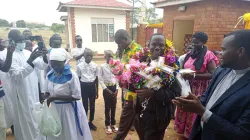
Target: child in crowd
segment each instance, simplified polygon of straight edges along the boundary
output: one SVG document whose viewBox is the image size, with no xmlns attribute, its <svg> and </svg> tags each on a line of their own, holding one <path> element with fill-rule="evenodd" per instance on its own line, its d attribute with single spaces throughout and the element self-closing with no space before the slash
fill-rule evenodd
<svg viewBox="0 0 250 140">
<path fill-rule="evenodd" d="M 97 129 L 97 128 L 93 123 L 95 111 L 95 99 L 98 99 L 98 66 L 93 61 L 92 63 L 93 55 L 93 51 L 87 48 L 86 48 L 84 52 L 84 55 L 85 61 L 81 62 L 77 65 L 77 73 L 79 77 L 80 75 L 81 88 L 82 100 L 84 108 L 85 108 L 86 114 L 88 113 L 88 100 L 90 103 L 90 110 L 89 125 L 90 129 L 96 131 Z"/>
<path fill-rule="evenodd" d="M 118 130 L 118 128 L 114 125 L 116 125 L 115 114 L 116 110 L 117 98 L 118 89 L 119 89 L 118 83 L 116 79 L 109 66 L 109 62 L 112 58 L 113 59 L 114 54 L 113 53 L 111 50 L 107 50 L 105 51 L 104 51 L 106 62 L 106 63 L 101 65 L 99 75 L 99 81 L 101 86 L 103 90 L 103 95 L 105 106 L 105 119 L 106 133 L 108 134 L 112 134 L 112 130 L 115 134 Z"/>
</svg>

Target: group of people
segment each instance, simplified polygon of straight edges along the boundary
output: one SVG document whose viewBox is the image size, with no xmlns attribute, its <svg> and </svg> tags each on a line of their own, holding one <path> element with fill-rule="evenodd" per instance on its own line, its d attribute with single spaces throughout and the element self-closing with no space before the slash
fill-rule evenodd
<svg viewBox="0 0 250 140">
<path fill-rule="evenodd" d="M 65 49 L 61 48 L 62 40 L 59 34 L 54 34 L 50 39 L 49 49 L 39 47 L 28 38 L 33 34 L 29 31 L 21 32 L 17 30 L 11 30 L 8 35 L 9 43 L 6 48 L 6 43 L 0 39 L 0 68 L 1 72 L 0 93 L 0 139 L 5 139 L 5 130 L 13 125 L 15 139 L 20 140 L 93 140 L 90 130 L 97 131 L 97 127 L 93 124 L 95 113 L 95 100 L 99 98 L 98 89 L 99 83 L 103 91 L 103 95 L 105 107 L 105 130 L 107 134 L 116 133 L 114 140 L 124 140 L 132 126 L 134 126 L 138 135 L 140 140 L 163 140 L 165 132 L 171 120 L 175 118 L 175 130 L 190 140 L 215 140 L 228 139 L 237 140 L 239 139 L 246 140 L 250 139 L 250 96 L 247 95 L 250 88 L 250 44 L 249 40 L 250 30 L 240 30 L 232 32 L 225 36 L 221 49 L 222 49 L 220 59 L 211 51 L 206 46 L 208 39 L 207 33 L 199 32 L 194 33 L 191 43 L 187 48 L 187 53 L 179 57 L 180 68 L 193 70 L 196 73 L 186 73 L 181 76 L 190 83 L 191 91 L 187 97 L 181 96 L 182 88 L 176 77 L 171 86 L 164 86 L 157 90 L 144 88 L 138 89 L 134 89 L 130 86 L 126 89 L 122 89 L 124 103 L 120 119 L 119 128 L 116 127 L 116 123 L 115 116 L 116 112 L 117 96 L 119 89 L 119 83 L 108 64 L 111 59 L 120 59 L 123 64 L 128 64 L 131 59 L 136 57 L 132 56 L 142 51 L 144 48 L 132 40 L 126 30 L 120 29 L 115 34 L 115 41 L 118 46 L 117 56 L 110 50 L 105 50 L 105 63 L 98 68 L 98 65 L 92 62 L 93 56 L 93 50 L 86 48 L 82 45 L 82 37 L 78 35 L 75 38 L 76 48 L 73 48 L 70 55 Z M 37 122 L 33 114 L 35 103 L 46 100 L 47 106 L 54 106 L 61 120 L 62 130 L 60 137 L 48 136 L 43 136 L 39 131 Z M 145 62 L 149 65 L 165 54 L 168 46 L 165 36 L 161 34 L 155 34 L 151 36 L 148 47 L 150 55 L 137 58 L 141 62 Z M 76 61 L 76 71 L 71 70 L 69 61 L 72 56 Z M 142 104 L 147 101 L 146 109 Z M 87 114 L 89 110 L 90 114 L 88 118 Z"/>
</svg>

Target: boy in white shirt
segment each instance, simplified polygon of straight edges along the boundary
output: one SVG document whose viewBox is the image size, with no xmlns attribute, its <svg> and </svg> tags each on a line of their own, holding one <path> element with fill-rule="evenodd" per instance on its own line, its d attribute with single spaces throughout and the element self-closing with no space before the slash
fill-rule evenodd
<svg viewBox="0 0 250 140">
<path fill-rule="evenodd" d="M 101 86 L 103 90 L 103 94 L 105 106 L 105 119 L 106 133 L 108 134 L 112 134 L 112 130 L 115 134 L 118 130 L 118 128 L 114 125 L 116 125 L 115 114 L 116 110 L 117 98 L 118 89 L 119 89 L 118 83 L 116 79 L 109 66 L 109 62 L 112 58 L 113 60 L 113 53 L 111 50 L 108 50 L 104 51 L 106 62 L 106 63 L 101 65 L 99 75 L 99 81 Z"/>
<path fill-rule="evenodd" d="M 71 52 L 71 53 L 73 57 L 76 61 L 76 65 L 77 65 L 81 62 L 84 62 L 84 55 L 83 57 L 84 53 L 85 47 L 83 47 L 82 42 L 82 37 L 79 35 L 78 34 L 75 38 L 75 43 L 76 41 L 77 48 L 73 48 Z"/>
<path fill-rule="evenodd" d="M 85 60 L 84 62 L 80 62 L 77 66 L 77 73 L 80 78 L 81 88 L 82 100 L 84 108 L 85 108 L 86 114 L 88 113 L 88 100 L 90 103 L 90 110 L 89 125 L 90 129 L 95 131 L 97 130 L 96 126 L 92 123 L 94 119 L 95 109 L 95 99 L 98 99 L 98 65 L 93 62 L 92 63 L 93 55 L 93 51 L 87 48 L 86 48 L 84 52 L 84 56 Z"/>
</svg>

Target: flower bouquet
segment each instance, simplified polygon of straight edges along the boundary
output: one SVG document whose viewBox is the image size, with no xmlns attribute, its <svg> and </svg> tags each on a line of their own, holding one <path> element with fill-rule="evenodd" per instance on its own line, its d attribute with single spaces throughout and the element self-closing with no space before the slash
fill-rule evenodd
<svg viewBox="0 0 250 140">
<path fill-rule="evenodd" d="M 139 75 L 145 79 L 146 79 L 146 84 L 145 82 L 144 87 L 156 90 L 158 90 L 163 86 L 168 86 L 170 87 L 174 81 L 175 80 L 174 75 L 175 77 L 176 72 L 175 68 L 165 65 L 166 64 L 165 61 L 166 60 L 165 57 L 158 57 L 160 58 L 156 61 L 152 61 L 149 67 L 145 68 L 145 69 L 138 72 L 136 73 Z"/>
<path fill-rule="evenodd" d="M 121 63 L 120 60 L 115 60 L 111 59 L 109 62 L 109 66 L 111 69 L 112 73 L 116 76 L 120 76 L 123 72 L 124 68 L 124 64 Z"/>
</svg>

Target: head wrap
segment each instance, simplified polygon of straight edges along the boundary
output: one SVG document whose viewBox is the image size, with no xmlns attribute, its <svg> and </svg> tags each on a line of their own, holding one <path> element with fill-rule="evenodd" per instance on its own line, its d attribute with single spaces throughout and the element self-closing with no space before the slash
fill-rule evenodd
<svg viewBox="0 0 250 140">
<path fill-rule="evenodd" d="M 52 49 L 51 49 L 50 53 L 49 60 L 64 61 L 69 60 L 72 58 L 67 51 L 63 48 L 54 48 Z"/>
</svg>

